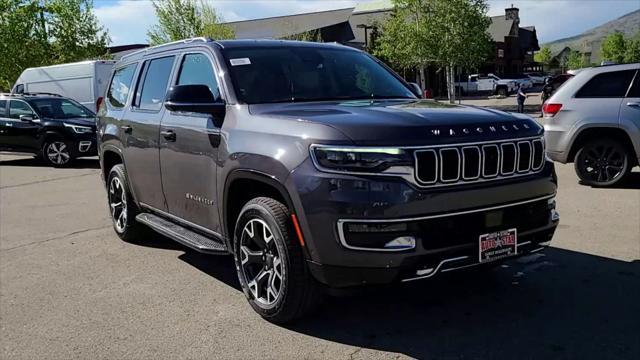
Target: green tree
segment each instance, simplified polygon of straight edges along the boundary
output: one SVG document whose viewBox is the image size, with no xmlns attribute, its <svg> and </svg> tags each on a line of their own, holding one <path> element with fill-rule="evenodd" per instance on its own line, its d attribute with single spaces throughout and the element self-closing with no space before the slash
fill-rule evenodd
<svg viewBox="0 0 640 360">
<path fill-rule="evenodd" d="M 638 31 L 634 37 L 627 39 L 626 44 L 626 48 L 624 60 L 627 64 L 628 63 L 640 62 L 640 31 Z"/>
<path fill-rule="evenodd" d="M 571 51 L 571 52 L 568 56 L 567 60 L 567 64 L 568 68 L 572 70 L 579 69 L 590 65 L 587 63 L 584 55 L 578 51 Z"/>
<path fill-rule="evenodd" d="M 604 60 L 611 61 L 618 63 L 623 63 L 625 59 L 626 47 L 626 40 L 622 32 L 616 31 L 605 38 L 601 46 L 601 50 L 602 54 Z"/>
<path fill-rule="evenodd" d="M 158 24 L 152 27 L 147 33 L 150 45 L 155 45 L 183 39 L 201 36 L 217 39 L 229 39 L 235 37 L 233 29 L 227 25 L 223 24 L 221 18 L 210 4 L 203 0 L 198 1 L 194 0 L 152 0 L 153 4 L 158 20 Z"/>
<path fill-rule="evenodd" d="M 107 32 L 99 25 L 92 11 L 93 5 L 92 0 L 0 0 L 0 90 L 4 91 L 9 90 L 22 71 L 26 68 L 83 60 L 105 56 L 109 38 Z"/>
<path fill-rule="evenodd" d="M 418 67 L 421 73 L 421 80 L 424 88 L 424 67 L 431 64 L 438 66 L 445 71 L 450 102 L 455 100 L 454 72 L 455 68 L 474 69 L 486 61 L 491 48 L 491 40 L 487 31 L 492 20 L 486 15 L 488 8 L 485 0 L 394 0 L 394 13 L 384 24 L 382 34 L 378 39 L 377 54 L 386 59 L 392 59 L 392 64 L 402 67 Z"/>
<path fill-rule="evenodd" d="M 545 65 L 549 65 L 550 62 L 552 58 L 551 48 L 547 46 L 543 46 L 534 56 L 534 61 L 535 61 L 542 64 L 543 66 L 543 71 Z"/>
</svg>

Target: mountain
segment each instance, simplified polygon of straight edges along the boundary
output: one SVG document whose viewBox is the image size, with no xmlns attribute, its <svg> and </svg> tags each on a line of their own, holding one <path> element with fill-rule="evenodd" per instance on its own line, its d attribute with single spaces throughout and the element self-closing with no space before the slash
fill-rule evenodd
<svg viewBox="0 0 640 360">
<path fill-rule="evenodd" d="M 633 35 L 640 31 L 640 10 L 636 10 L 623 16 L 599 26 L 586 31 L 579 35 L 553 41 L 542 45 L 551 47 L 551 51 L 554 55 L 560 52 L 564 47 L 568 46 L 573 50 L 577 50 L 583 52 L 591 52 L 591 63 L 600 63 L 601 59 L 601 43 L 607 36 L 615 31 L 620 31 L 628 36 Z"/>
</svg>

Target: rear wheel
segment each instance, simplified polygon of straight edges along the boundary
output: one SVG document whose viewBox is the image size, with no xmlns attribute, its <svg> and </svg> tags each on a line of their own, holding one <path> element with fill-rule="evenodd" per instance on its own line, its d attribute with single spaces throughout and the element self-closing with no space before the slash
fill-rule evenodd
<svg viewBox="0 0 640 360">
<path fill-rule="evenodd" d="M 252 308 L 265 319 L 277 323 L 288 322 L 304 315 L 314 308 L 320 298 L 318 287 L 307 268 L 301 247 L 293 235 L 289 218 L 290 212 L 282 203 L 270 198 L 260 197 L 249 201 L 243 208 L 236 223 L 234 242 L 234 257 L 239 279 L 243 290 Z"/>
<path fill-rule="evenodd" d="M 128 188 L 124 166 L 121 164 L 117 164 L 110 170 L 107 182 L 107 191 L 109 207 L 114 229 L 117 235 L 122 239 L 130 242 L 140 240 L 140 237 L 146 230 L 144 226 L 136 221 L 135 217 L 139 212 L 135 204 Z"/>
<path fill-rule="evenodd" d="M 576 154 L 574 163 L 575 171 L 582 182 L 587 185 L 604 187 L 608 186 L 612 186 L 622 181 L 630 171 L 630 157 L 626 149 L 618 142 L 612 139 L 603 139 L 601 140 L 594 140 L 586 143 Z"/>
<path fill-rule="evenodd" d="M 498 87 L 496 91 L 497 95 L 502 96 L 508 97 L 508 92 L 506 88 L 504 87 Z"/>
<path fill-rule="evenodd" d="M 71 144 L 58 137 L 54 137 L 47 140 L 44 144 L 42 150 L 42 157 L 46 163 L 52 166 L 57 167 L 63 167 L 68 166 L 72 163 L 73 159 L 71 155 Z"/>
</svg>

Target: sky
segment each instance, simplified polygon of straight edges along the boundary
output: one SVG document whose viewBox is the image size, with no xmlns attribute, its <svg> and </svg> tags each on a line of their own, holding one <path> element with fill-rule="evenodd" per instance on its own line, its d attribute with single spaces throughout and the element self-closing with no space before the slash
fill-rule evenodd
<svg viewBox="0 0 640 360">
<path fill-rule="evenodd" d="M 488 0 L 490 9 L 488 14 L 492 16 L 504 14 L 504 9 L 512 4 L 520 9 L 521 26 L 535 26 L 539 41 L 543 43 L 566 37 L 573 36 L 633 11 L 640 9 L 640 0 Z M 146 31 L 157 22 L 150 0 L 94 0 L 94 10 L 99 21 L 109 32 L 113 45 L 118 45 L 147 42 Z M 243 20 L 353 7 L 360 3 L 377 2 L 381 0 L 206 0 L 211 2 L 225 21 Z"/>
</svg>

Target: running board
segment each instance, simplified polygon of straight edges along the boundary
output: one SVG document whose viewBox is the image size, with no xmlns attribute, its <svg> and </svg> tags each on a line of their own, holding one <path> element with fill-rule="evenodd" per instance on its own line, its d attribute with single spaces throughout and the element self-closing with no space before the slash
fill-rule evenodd
<svg viewBox="0 0 640 360">
<path fill-rule="evenodd" d="M 141 223 L 148 226 L 159 233 L 168 237 L 182 244 L 199 252 L 209 254 L 228 254 L 226 245 L 219 241 L 208 238 L 181 226 L 150 213 L 141 213 L 136 216 L 136 220 Z"/>
</svg>

